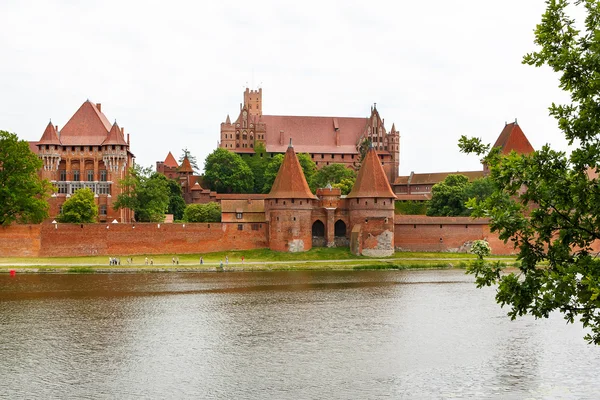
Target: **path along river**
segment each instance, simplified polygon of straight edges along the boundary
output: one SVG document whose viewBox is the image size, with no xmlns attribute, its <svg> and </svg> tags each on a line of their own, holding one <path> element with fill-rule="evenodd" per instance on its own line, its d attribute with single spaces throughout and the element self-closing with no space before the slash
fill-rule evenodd
<svg viewBox="0 0 600 400">
<path fill-rule="evenodd" d="M 494 301 L 494 288 L 476 289 L 470 277 L 460 270 L 430 271 L 372 271 L 308 272 L 93 274 L 0 274 L 0 398 L 112 399 L 117 398 L 272 399 L 484 398 L 549 398 L 594 399 L 600 395 L 600 348 L 589 345 L 582 339 L 584 332 L 579 325 L 566 325 L 560 314 L 543 321 L 527 317 L 511 321 Z"/>
</svg>

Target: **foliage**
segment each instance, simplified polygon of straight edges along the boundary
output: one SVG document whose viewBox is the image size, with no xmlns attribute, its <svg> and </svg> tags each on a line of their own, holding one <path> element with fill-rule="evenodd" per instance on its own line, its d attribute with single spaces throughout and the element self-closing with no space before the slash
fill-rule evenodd
<svg viewBox="0 0 600 400">
<path fill-rule="evenodd" d="M 456 174 L 454 175 L 449 175 L 442 181 L 432 186 L 432 198 L 429 202 L 426 214 L 429 216 L 467 216 L 471 215 L 471 211 L 466 204 L 469 199 L 475 198 L 478 202 L 488 197 L 493 192 L 493 182 L 486 178 L 480 178 L 470 183 L 465 175 Z"/>
<path fill-rule="evenodd" d="M 221 208 L 219 204 L 215 202 L 211 202 L 204 204 L 191 204 L 186 207 L 183 218 L 185 222 L 221 222 Z"/>
<path fill-rule="evenodd" d="M 371 142 L 368 138 L 364 138 L 357 147 L 357 149 L 359 153 L 359 158 L 357 166 L 357 169 L 360 169 L 360 165 L 361 166 L 364 159 L 365 158 L 371 144 Z"/>
<path fill-rule="evenodd" d="M 169 191 L 169 202 L 168 204 L 167 213 L 173 215 L 174 220 L 181 220 L 183 216 L 186 206 L 182 191 L 181 186 L 176 180 L 172 179 L 166 179 Z"/>
<path fill-rule="evenodd" d="M 94 193 L 90 188 L 83 188 L 77 190 L 70 198 L 65 201 L 62 208 L 62 212 L 58 217 L 58 221 L 64 223 L 91 223 L 96 222 L 98 215 L 98 207 L 95 202 Z"/>
<path fill-rule="evenodd" d="M 491 253 L 491 248 L 489 244 L 486 240 L 475 240 L 472 245 L 471 250 L 471 252 L 477 256 L 479 260 L 483 260 L 483 258 L 489 256 Z"/>
<path fill-rule="evenodd" d="M 179 158 L 178 162 L 181 166 L 183 161 L 186 155 L 195 174 L 198 174 L 199 170 L 199 168 L 197 162 L 197 158 L 191 154 L 191 153 L 187 148 L 182 149 L 182 154 Z"/>
<path fill-rule="evenodd" d="M 538 51 L 525 55 L 523 63 L 538 67 L 547 65 L 559 74 L 561 88 L 570 94 L 570 103 L 562 105 L 552 104 L 548 109 L 570 144 L 575 145 L 571 155 L 551 149 L 548 145 L 529 155 L 501 155 L 499 149 L 493 149 L 482 159 L 490 167 L 490 178 L 495 184 L 495 192 L 483 201 L 469 201 L 475 216 L 490 218 L 490 227 L 504 241 L 512 241 L 519 252 L 518 273 L 501 274 L 502 266 L 490 264 L 479 265 L 469 271 L 475 275 L 478 286 L 498 284 L 496 299 L 499 303 L 510 307 L 509 315 L 513 318 L 527 314 L 540 318 L 547 317 L 556 310 L 562 313 L 567 321 L 572 323 L 578 318 L 590 331 L 585 338 L 592 343 L 600 344 L 600 262 L 592 246 L 600 237 L 600 181 L 595 176 L 600 168 L 600 108 L 597 103 L 600 87 L 598 60 L 600 48 L 600 3 L 590 0 L 578 2 L 573 6 L 576 11 L 583 8 L 586 16 L 583 31 L 575 30 L 575 20 L 567 15 L 568 2 L 560 0 L 549 0 L 541 22 L 535 29 L 535 43 L 539 46 Z M 482 143 L 480 139 L 463 137 L 459 143 L 462 151 L 484 155 L 490 147 Z M 540 263 L 547 263 L 547 267 L 540 267 Z"/>
<path fill-rule="evenodd" d="M 284 159 L 284 154 L 276 154 L 270 161 L 264 171 L 264 185 L 262 191 L 264 193 L 269 193 Z M 297 157 L 304 174 L 307 182 L 310 182 L 317 169 L 309 154 L 305 153 L 298 153 Z"/>
<path fill-rule="evenodd" d="M 126 177 L 119 182 L 122 192 L 117 198 L 113 206 L 115 210 L 122 208 L 128 208 L 134 211 L 136 221 L 141 222 L 162 222 L 169 205 L 169 186 L 166 178 L 163 174 L 154 173 L 150 167 L 146 168 L 136 165 L 130 169 Z"/>
<path fill-rule="evenodd" d="M 243 154 L 242 158 L 246 163 L 254 175 L 254 184 L 252 192 L 255 193 L 262 193 L 265 183 L 265 171 L 271 159 L 269 158 L 264 145 L 262 142 L 257 142 L 254 148 L 254 154 Z"/>
<path fill-rule="evenodd" d="M 338 183 L 333 183 L 332 187 L 340 189 L 342 195 L 346 195 L 349 194 L 353 187 L 355 182 L 355 179 L 345 178 Z"/>
<path fill-rule="evenodd" d="M 47 217 L 49 207 L 47 201 L 52 187 L 49 182 L 38 177 L 38 170 L 42 168 L 42 162 L 29 148 L 29 144 L 23 140 L 19 140 L 16 134 L 0 130 L 0 225 L 9 225 L 13 222 L 26 223 L 40 223 Z"/>
<path fill-rule="evenodd" d="M 237 154 L 222 148 L 218 148 L 208 155 L 205 161 L 205 171 L 204 178 L 210 189 L 219 193 L 250 193 L 254 186 L 254 178 L 253 173 L 244 160 Z"/>
<path fill-rule="evenodd" d="M 395 214 L 412 215 L 425 215 L 427 211 L 427 202 L 423 201 L 395 201 Z"/>
<path fill-rule="evenodd" d="M 342 164 L 334 163 L 323 167 L 314 174 L 309 182 L 312 191 L 315 192 L 317 188 L 322 188 L 329 184 L 333 186 L 340 184 L 343 180 L 350 181 L 342 185 L 346 190 L 349 185 L 350 189 L 351 189 L 356 179 L 356 172 Z M 349 194 L 349 189 L 348 192 L 342 194 Z"/>
</svg>

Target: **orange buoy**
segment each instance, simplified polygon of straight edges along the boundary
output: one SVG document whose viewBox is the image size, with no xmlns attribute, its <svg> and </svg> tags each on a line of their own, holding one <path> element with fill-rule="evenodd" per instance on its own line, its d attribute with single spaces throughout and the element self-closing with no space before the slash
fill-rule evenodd
<svg viewBox="0 0 600 400">
<path fill-rule="evenodd" d="M 11 269 L 10 271 L 9 269 L 10 276 L 14 276 L 16 275 L 16 271 L 15 269 Z"/>
</svg>

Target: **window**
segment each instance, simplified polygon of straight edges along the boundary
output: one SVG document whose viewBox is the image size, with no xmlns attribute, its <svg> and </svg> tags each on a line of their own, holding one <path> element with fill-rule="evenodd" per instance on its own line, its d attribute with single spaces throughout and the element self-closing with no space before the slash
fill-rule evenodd
<svg viewBox="0 0 600 400">
<path fill-rule="evenodd" d="M 260 226 L 259 224 L 251 224 L 251 229 L 255 231 L 259 230 Z"/>
<path fill-rule="evenodd" d="M 115 150 L 115 145 L 112 145 L 112 150 Z"/>
<path fill-rule="evenodd" d="M 236 218 L 238 219 L 242 219 L 243 217 L 243 213 L 239 212 L 236 213 Z"/>
<path fill-rule="evenodd" d="M 331 154 L 331 159 L 334 159 L 334 154 Z"/>
<path fill-rule="evenodd" d="M 99 171 L 100 173 L 100 181 L 105 182 L 107 181 L 107 171 L 105 170 L 101 170 Z"/>
<path fill-rule="evenodd" d="M 74 170 L 73 173 L 73 180 L 75 181 L 79 181 L 80 179 L 80 171 L 78 170 Z"/>
<path fill-rule="evenodd" d="M 351 158 L 354 159 L 355 155 L 353 154 L 352 153 Z"/>
<path fill-rule="evenodd" d="M 100 205 L 99 210 L 99 214 L 102 216 L 106 216 L 107 214 L 107 206 L 105 205 Z"/>
<path fill-rule="evenodd" d="M 66 175 L 66 170 L 60 170 L 59 173 L 59 180 L 61 181 L 65 181 L 67 180 Z"/>
<path fill-rule="evenodd" d="M 238 224 L 238 230 L 241 231 L 243 230 L 243 224 Z"/>
<path fill-rule="evenodd" d="M 92 170 L 88 170 L 86 171 L 87 177 L 87 181 L 94 181 L 94 171 Z"/>
<path fill-rule="evenodd" d="M 325 158 L 324 157 L 324 154 L 321 154 L 321 159 Z"/>
<path fill-rule="evenodd" d="M 61 194 L 67 194 L 68 192 L 68 184 L 64 182 L 59 182 L 57 185 L 58 189 L 58 193 Z"/>
</svg>

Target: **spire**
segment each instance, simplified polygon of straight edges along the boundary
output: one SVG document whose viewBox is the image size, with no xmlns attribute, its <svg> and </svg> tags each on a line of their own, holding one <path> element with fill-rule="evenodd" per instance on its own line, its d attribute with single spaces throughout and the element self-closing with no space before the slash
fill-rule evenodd
<svg viewBox="0 0 600 400">
<path fill-rule="evenodd" d="M 504 128 L 493 146 L 494 147 L 500 147 L 503 154 L 508 154 L 513 150 L 520 154 L 527 154 L 532 153 L 534 149 L 518 124 L 516 120 L 512 123 L 505 123 Z"/>
<path fill-rule="evenodd" d="M 395 123 L 392 124 L 391 132 L 395 132 L 396 131 L 395 127 Z"/>
<path fill-rule="evenodd" d="M 285 153 L 283 161 L 277 175 L 270 192 L 266 198 L 269 199 L 290 198 L 311 199 L 316 199 L 309 188 L 302 169 L 293 148 L 290 142 L 290 146 Z"/>
<path fill-rule="evenodd" d="M 179 167 L 179 172 L 192 173 L 193 173 L 193 169 L 187 156 L 185 156 L 182 162 L 182 164 L 180 168 Z"/>
<path fill-rule="evenodd" d="M 394 198 L 396 197 L 391 188 L 380 161 L 377 153 L 371 145 L 363 161 L 354 185 L 351 191 L 346 198 L 362 198 L 367 197 L 371 198 L 375 197 L 382 198 Z"/>
<path fill-rule="evenodd" d="M 226 120 L 226 124 L 230 125 L 231 123 L 229 114 L 227 114 Z"/>
<path fill-rule="evenodd" d="M 168 167 L 173 168 L 178 168 L 179 166 L 177 162 L 170 151 L 169 152 L 163 164 Z"/>
<path fill-rule="evenodd" d="M 113 124 L 107 137 L 103 142 L 102 145 L 123 145 L 127 146 L 127 143 L 124 138 L 122 132 L 115 119 L 115 123 Z"/>
<path fill-rule="evenodd" d="M 293 148 L 292 139 L 291 137 L 290 139 L 288 148 Z"/>
<path fill-rule="evenodd" d="M 57 145 L 61 145 L 61 143 L 58 137 L 57 131 L 55 126 L 54 125 L 53 126 L 51 121 L 50 121 L 45 130 L 41 138 L 38 143 L 39 144 Z"/>
</svg>

